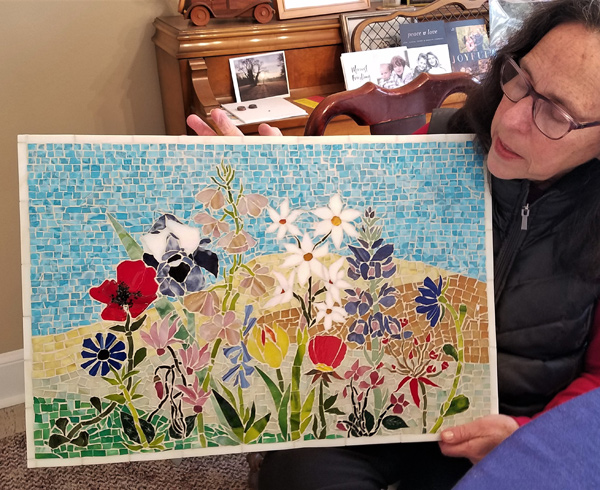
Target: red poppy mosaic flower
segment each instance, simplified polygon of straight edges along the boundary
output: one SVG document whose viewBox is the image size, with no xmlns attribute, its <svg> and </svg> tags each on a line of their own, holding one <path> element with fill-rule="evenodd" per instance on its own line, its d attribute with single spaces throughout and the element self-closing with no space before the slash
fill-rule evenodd
<svg viewBox="0 0 600 490">
<path fill-rule="evenodd" d="M 157 297 L 158 284 L 156 280 L 156 270 L 145 265 L 142 260 L 121 262 L 117 267 L 117 280 L 106 280 L 99 286 L 90 289 L 90 297 L 106 305 L 101 314 L 102 319 L 110 321 L 125 321 L 128 313 L 134 318 L 140 315 Z"/>
</svg>

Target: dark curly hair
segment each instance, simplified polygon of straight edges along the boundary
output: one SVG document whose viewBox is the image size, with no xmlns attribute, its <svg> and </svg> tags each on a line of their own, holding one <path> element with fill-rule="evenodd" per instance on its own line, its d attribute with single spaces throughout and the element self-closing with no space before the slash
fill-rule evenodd
<svg viewBox="0 0 600 490">
<path fill-rule="evenodd" d="M 450 132 L 471 132 L 476 134 L 480 143 L 487 152 L 490 148 L 491 142 L 491 123 L 497 108 L 503 96 L 500 85 L 501 66 L 503 59 L 506 55 L 511 55 L 518 61 L 530 51 L 550 30 L 559 25 L 567 23 L 578 23 L 592 30 L 600 31 L 600 0 L 556 0 L 539 3 L 525 20 L 521 28 L 515 32 L 491 60 L 487 74 L 481 85 L 473 90 L 469 95 L 462 110 L 458 111 L 450 122 Z"/>
<path fill-rule="evenodd" d="M 501 67 L 503 59 L 508 54 L 518 61 L 533 49 L 536 44 L 551 30 L 560 25 L 570 23 L 579 24 L 593 32 L 600 32 L 600 0 L 553 0 L 537 4 L 525 20 L 521 28 L 510 37 L 506 45 L 499 49 L 491 61 L 489 69 L 483 82 L 470 93 L 462 109 L 456 112 L 449 122 L 449 132 L 465 133 L 476 133 L 478 143 L 488 152 L 491 145 L 491 123 L 503 95 L 500 85 Z M 598 186 L 600 170 L 600 161 L 596 161 L 577 170 L 581 177 L 578 197 L 579 205 L 571 217 L 569 227 L 556 238 L 559 244 L 556 260 L 571 267 L 586 279 L 600 280 L 600 198 L 598 198 Z"/>
</svg>

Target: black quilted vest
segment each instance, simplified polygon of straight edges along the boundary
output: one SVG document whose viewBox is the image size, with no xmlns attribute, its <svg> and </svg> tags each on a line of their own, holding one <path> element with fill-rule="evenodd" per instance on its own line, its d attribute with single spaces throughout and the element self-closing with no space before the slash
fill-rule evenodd
<svg viewBox="0 0 600 490">
<path fill-rule="evenodd" d="M 552 186 L 539 198 L 530 203 L 530 182 L 522 180 L 502 180 L 492 177 L 493 226 L 494 234 L 494 282 L 496 306 L 496 326 L 500 412 L 511 415 L 532 415 L 542 410 L 555 395 L 580 375 L 596 301 L 600 295 L 600 283 L 582 278 L 569 264 L 559 260 L 560 238 L 567 235 L 574 210 L 585 203 L 581 203 L 578 194 L 582 185 L 593 185 L 600 191 L 600 161 L 594 160 L 575 169 Z"/>
<path fill-rule="evenodd" d="M 568 230 L 574 209 L 587 205 L 578 198 L 581 185 L 594 186 L 600 197 L 600 161 L 593 160 L 577 168 L 555 183 L 539 197 L 531 202 L 530 182 L 525 180 L 503 180 L 492 177 L 494 261 L 494 282 L 496 306 L 496 327 L 500 413 L 517 416 L 531 416 L 541 411 L 552 398 L 580 375 L 596 302 L 600 295 L 600 282 L 587 280 L 558 258 L 559 245 Z M 433 117 L 429 130 L 430 134 L 443 133 L 450 113 L 443 111 Z"/>
</svg>

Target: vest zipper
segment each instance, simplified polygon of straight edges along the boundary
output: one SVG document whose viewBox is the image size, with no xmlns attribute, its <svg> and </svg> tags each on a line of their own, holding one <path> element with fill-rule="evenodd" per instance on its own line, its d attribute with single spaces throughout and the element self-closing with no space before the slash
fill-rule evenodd
<svg viewBox="0 0 600 490">
<path fill-rule="evenodd" d="M 528 225 L 528 218 L 530 213 L 529 208 L 529 203 L 527 203 L 522 207 L 521 212 L 521 230 L 525 230 L 526 232 Z"/>
<path fill-rule="evenodd" d="M 518 250 L 526 235 L 529 224 L 528 219 L 530 213 L 528 200 L 529 188 L 528 184 L 520 195 L 520 200 L 522 204 L 520 214 L 521 222 L 518 221 L 518 211 L 514 216 L 512 221 L 509 226 L 509 230 L 503 246 L 498 255 L 494 264 L 494 285 L 495 303 L 498 304 L 508 276 Z"/>
</svg>

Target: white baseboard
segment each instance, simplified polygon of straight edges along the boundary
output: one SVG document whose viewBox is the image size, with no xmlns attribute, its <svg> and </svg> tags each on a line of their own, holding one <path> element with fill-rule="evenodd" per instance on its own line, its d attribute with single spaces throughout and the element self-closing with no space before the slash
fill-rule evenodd
<svg viewBox="0 0 600 490">
<path fill-rule="evenodd" d="M 24 403 L 25 399 L 24 378 L 24 351 L 22 349 L 0 354 L 0 408 L 4 408 Z"/>
</svg>

